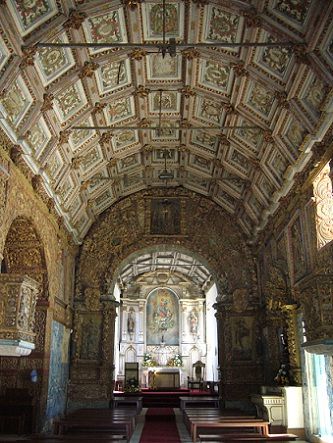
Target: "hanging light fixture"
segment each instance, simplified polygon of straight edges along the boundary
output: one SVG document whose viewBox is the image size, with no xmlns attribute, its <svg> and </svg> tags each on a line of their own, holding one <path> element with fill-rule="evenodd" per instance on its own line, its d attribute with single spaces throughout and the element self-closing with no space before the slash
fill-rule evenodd
<svg viewBox="0 0 333 443">
<path fill-rule="evenodd" d="M 166 152 L 169 150 L 165 149 L 163 152 L 164 162 L 164 169 L 159 175 L 159 179 L 162 180 L 166 180 L 166 186 L 167 184 L 167 180 L 171 180 L 174 178 L 174 174 L 173 171 L 168 171 L 167 168 L 167 157 L 168 153 Z"/>
</svg>

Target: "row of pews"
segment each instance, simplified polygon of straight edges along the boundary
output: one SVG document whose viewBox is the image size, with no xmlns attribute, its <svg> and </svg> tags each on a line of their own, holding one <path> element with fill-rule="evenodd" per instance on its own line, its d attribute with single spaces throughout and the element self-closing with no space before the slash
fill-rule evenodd
<svg viewBox="0 0 333 443">
<path fill-rule="evenodd" d="M 269 434 L 269 422 L 261 418 L 249 415 L 242 414 L 236 411 L 223 410 L 216 408 L 207 408 L 203 409 L 195 408 L 185 408 L 183 411 L 183 419 L 193 442 L 242 442 L 285 441 L 295 440 L 298 436 L 290 434 Z"/>
<path fill-rule="evenodd" d="M 79 409 L 58 420 L 54 424 L 54 435 L 45 435 L 32 438 L 28 440 L 31 443 L 75 443 L 73 442 L 94 443 L 98 442 L 105 443 L 125 443 L 130 440 L 137 423 L 137 408 L 118 408 L 114 409 Z"/>
</svg>

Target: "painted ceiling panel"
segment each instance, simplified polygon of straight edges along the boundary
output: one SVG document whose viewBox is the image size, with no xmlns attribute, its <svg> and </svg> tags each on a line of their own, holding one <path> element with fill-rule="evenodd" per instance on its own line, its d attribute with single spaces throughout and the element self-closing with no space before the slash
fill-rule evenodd
<svg viewBox="0 0 333 443">
<path fill-rule="evenodd" d="M 277 209 L 277 200 L 289 190 L 294 176 L 310 160 L 314 143 L 322 140 L 332 123 L 333 3 L 322 0 L 266 0 L 261 2 L 237 0 L 205 1 L 166 1 L 165 10 L 161 1 L 93 0 L 88 1 L 42 0 L 31 2 L 8 0 L 0 5 L 0 126 L 29 158 L 29 162 L 45 181 L 45 188 L 73 233 L 76 241 L 80 242 L 96 217 L 124 196 L 145 188 L 183 186 L 209 197 L 234 216 L 246 234 L 251 235 L 264 227 L 264 220 Z M 174 178 L 166 180 L 160 177 L 166 167 Z"/>
</svg>

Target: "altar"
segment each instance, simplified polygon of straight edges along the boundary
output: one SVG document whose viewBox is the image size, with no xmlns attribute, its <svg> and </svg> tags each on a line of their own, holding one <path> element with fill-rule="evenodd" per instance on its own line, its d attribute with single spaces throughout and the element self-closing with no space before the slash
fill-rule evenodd
<svg viewBox="0 0 333 443">
<path fill-rule="evenodd" d="M 146 386 L 152 389 L 179 389 L 180 387 L 181 374 L 180 373 L 180 368 L 156 367 L 150 367 L 145 371 L 146 381 Z"/>
</svg>

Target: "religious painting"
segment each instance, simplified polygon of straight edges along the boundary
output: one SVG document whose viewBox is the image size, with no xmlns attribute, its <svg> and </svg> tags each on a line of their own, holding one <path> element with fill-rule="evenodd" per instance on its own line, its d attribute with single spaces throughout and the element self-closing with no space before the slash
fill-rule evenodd
<svg viewBox="0 0 333 443">
<path fill-rule="evenodd" d="M 144 35 L 144 39 L 148 41 L 162 39 L 163 35 L 163 29 L 165 29 L 165 34 L 167 38 L 183 38 L 183 33 L 180 24 L 183 22 L 184 6 L 181 2 L 168 2 L 165 6 L 165 15 L 164 12 L 163 3 L 149 3 L 143 4 L 143 15 Z"/>
<path fill-rule="evenodd" d="M 158 344 L 169 345 L 179 345 L 179 315 L 178 298 L 174 292 L 167 288 L 157 288 L 151 292 L 147 300 L 147 309 L 146 313 L 147 317 L 147 345 L 154 345 Z"/>
<path fill-rule="evenodd" d="M 163 58 L 162 54 L 153 54 L 146 57 L 147 63 L 147 76 L 148 80 L 166 80 L 164 79 L 181 80 L 181 56 L 171 57 L 167 57 Z"/>
<path fill-rule="evenodd" d="M 179 235 L 181 232 L 181 225 L 180 200 L 175 198 L 162 198 L 158 199 L 151 199 L 151 215 L 150 234 L 155 235 Z"/>
<path fill-rule="evenodd" d="M 253 358 L 254 345 L 253 347 L 254 337 L 253 331 L 254 325 L 254 318 L 249 316 L 236 316 L 231 318 L 231 326 L 232 348 L 232 357 L 234 361 L 251 361 Z"/>
<path fill-rule="evenodd" d="M 99 314 L 92 314 L 84 316 L 82 323 L 81 330 L 82 335 L 81 341 L 80 358 L 90 360 L 97 360 L 100 355 L 101 326 L 101 318 Z"/>
</svg>

